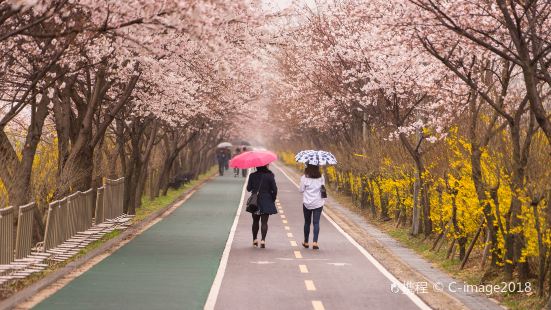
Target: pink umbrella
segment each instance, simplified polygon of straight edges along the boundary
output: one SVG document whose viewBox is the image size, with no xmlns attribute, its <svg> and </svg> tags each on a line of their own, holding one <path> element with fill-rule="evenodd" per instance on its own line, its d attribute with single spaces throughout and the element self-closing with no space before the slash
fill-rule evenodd
<svg viewBox="0 0 551 310">
<path fill-rule="evenodd" d="M 272 152 L 266 151 L 248 151 L 236 156 L 232 159 L 231 159 L 229 163 L 231 168 L 238 168 L 243 169 L 264 166 L 276 160 L 277 160 L 277 155 Z"/>
</svg>

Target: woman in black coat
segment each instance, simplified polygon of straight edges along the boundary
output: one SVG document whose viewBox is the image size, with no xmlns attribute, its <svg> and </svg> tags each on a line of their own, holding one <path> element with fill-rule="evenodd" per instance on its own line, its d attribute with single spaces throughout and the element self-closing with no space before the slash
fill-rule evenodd
<svg viewBox="0 0 551 310">
<path fill-rule="evenodd" d="M 252 214 L 253 222 L 252 226 L 253 242 L 253 246 L 258 246 L 259 242 L 257 238 L 259 227 L 259 220 L 261 223 L 261 239 L 260 244 L 261 248 L 265 248 L 265 240 L 268 229 L 268 221 L 269 215 L 277 214 L 277 210 L 275 205 L 275 201 L 277 196 L 277 188 L 274 175 L 268 168 L 267 164 L 266 166 L 257 167 L 254 173 L 250 174 L 247 186 L 247 191 L 254 193 L 259 192 L 258 197 L 258 210 Z"/>
</svg>

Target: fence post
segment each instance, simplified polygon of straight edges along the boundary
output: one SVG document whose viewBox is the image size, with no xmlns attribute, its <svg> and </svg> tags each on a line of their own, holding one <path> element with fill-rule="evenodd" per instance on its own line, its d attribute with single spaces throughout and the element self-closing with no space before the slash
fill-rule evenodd
<svg viewBox="0 0 551 310">
<path fill-rule="evenodd" d="M 14 219 L 14 212 L 15 210 L 13 206 L 11 206 L 6 208 L 0 209 L 0 264 L 7 264 L 11 263 L 14 259 L 14 246 L 13 237 L 14 233 L 13 229 Z"/>
<path fill-rule="evenodd" d="M 15 258 L 20 259 L 25 257 L 31 254 L 32 245 L 33 225 L 34 215 L 36 204 L 33 202 L 19 208 L 18 221 L 16 239 Z"/>
<path fill-rule="evenodd" d="M 64 221 L 65 225 L 63 241 L 68 239 L 73 236 L 76 232 L 77 221 L 78 213 L 78 204 L 79 196 L 80 192 L 77 192 L 70 195 L 66 198 L 66 217 Z"/>
<path fill-rule="evenodd" d="M 118 197 L 119 212 L 117 216 L 119 216 L 123 215 L 124 211 L 124 206 L 125 188 L 125 180 L 123 176 L 120 180 L 119 184 Z"/>
<path fill-rule="evenodd" d="M 92 225 L 92 221 L 93 203 L 94 199 L 93 195 L 94 193 L 93 189 L 89 189 L 89 190 L 83 193 L 82 194 L 82 206 L 84 217 L 83 216 L 81 231 L 84 231 L 89 229 Z"/>
<path fill-rule="evenodd" d="M 104 187 L 101 187 L 97 189 L 96 207 L 95 214 L 95 224 L 97 225 L 103 223 L 105 219 L 104 208 Z"/>
<path fill-rule="evenodd" d="M 68 225 L 68 200 L 67 198 L 63 198 L 63 199 L 59 201 L 59 211 L 58 215 L 60 220 L 58 223 L 59 238 L 58 239 L 55 246 L 57 246 L 61 244 L 70 237 L 67 235 L 69 234 Z"/>
<path fill-rule="evenodd" d="M 45 252 L 51 248 L 53 243 L 54 227 L 55 217 L 54 213 L 55 213 L 57 209 L 56 206 L 57 201 L 56 201 L 49 204 L 47 212 L 46 226 L 44 236 L 43 251 Z"/>
<path fill-rule="evenodd" d="M 112 209 L 113 205 L 112 194 L 113 187 L 111 182 L 109 179 L 105 179 L 104 188 L 104 201 L 103 205 L 104 211 L 104 215 L 106 220 L 112 218 Z"/>
</svg>

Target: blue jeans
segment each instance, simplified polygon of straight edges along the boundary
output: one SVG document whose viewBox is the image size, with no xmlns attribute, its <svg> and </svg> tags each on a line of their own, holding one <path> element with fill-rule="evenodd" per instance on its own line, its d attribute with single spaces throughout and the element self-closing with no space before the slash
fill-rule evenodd
<svg viewBox="0 0 551 310">
<path fill-rule="evenodd" d="M 303 205 L 303 212 L 305 221 L 304 226 L 304 242 L 308 243 L 310 232 L 310 226 L 313 220 L 314 231 L 313 242 L 317 242 L 320 228 L 319 224 L 321 215 L 322 213 L 323 206 L 312 210 L 308 209 Z"/>
</svg>

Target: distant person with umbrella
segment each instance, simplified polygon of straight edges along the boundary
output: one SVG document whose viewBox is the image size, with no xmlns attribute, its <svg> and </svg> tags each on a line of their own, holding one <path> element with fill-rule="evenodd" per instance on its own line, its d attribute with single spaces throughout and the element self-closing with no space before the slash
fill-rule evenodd
<svg viewBox="0 0 551 310">
<path fill-rule="evenodd" d="M 247 173 L 248 169 L 241 169 L 242 177 L 246 177 L 247 175 Z M 248 151 L 246 147 L 244 146 L 243 145 L 242 150 L 243 153 Z"/>
<path fill-rule="evenodd" d="M 243 153 L 235 157 L 230 161 L 230 165 L 237 168 L 246 169 L 256 167 L 256 172 L 250 174 L 247 186 L 247 191 L 251 192 L 251 196 L 247 202 L 247 211 L 251 213 L 253 221 L 252 226 L 253 246 L 256 247 L 266 248 L 265 242 L 268 230 L 268 224 L 269 216 L 273 214 L 277 214 L 277 210 L 275 204 L 278 190 L 273 172 L 269 171 L 268 164 L 276 160 L 277 156 L 274 153 L 266 151 L 252 151 Z M 258 238 L 259 228 L 261 232 L 261 238 L 259 242 Z"/>
<path fill-rule="evenodd" d="M 227 161 L 227 153 L 222 149 L 218 149 L 216 152 L 216 158 L 218 165 L 219 171 L 219 175 L 222 176 L 224 175 L 225 166 Z"/>
<path fill-rule="evenodd" d="M 320 165 L 333 164 L 337 163 L 335 157 L 330 153 L 323 151 L 317 151 L 309 150 L 300 152 L 295 157 L 296 161 L 306 164 L 303 177 L 302 175 L 300 182 L 300 191 L 303 195 L 304 234 L 304 238 L 303 247 L 309 248 L 309 240 L 311 225 L 313 225 L 313 240 L 312 249 L 319 250 L 318 240 L 320 228 L 320 219 L 327 195 L 325 187 L 325 179 L 321 172 Z"/>
<path fill-rule="evenodd" d="M 235 167 L 233 168 L 234 172 L 234 177 L 238 177 L 239 175 L 240 169 Z M 237 147 L 234 152 L 235 156 L 234 157 L 239 155 L 241 153 L 241 149 L 238 147 Z"/>
<path fill-rule="evenodd" d="M 229 160 L 231 159 L 232 155 L 232 153 L 230 147 L 225 147 L 224 150 L 225 154 L 226 153 L 224 165 L 225 170 L 228 170 L 229 168 Z"/>
<path fill-rule="evenodd" d="M 223 176 L 224 172 L 224 170 L 227 170 L 228 162 L 231 156 L 231 151 L 228 150 L 228 148 L 232 147 L 232 144 L 228 142 L 222 142 L 217 145 L 216 156 L 216 160 L 218 164 L 219 168 L 219 172 L 220 176 Z"/>
</svg>

